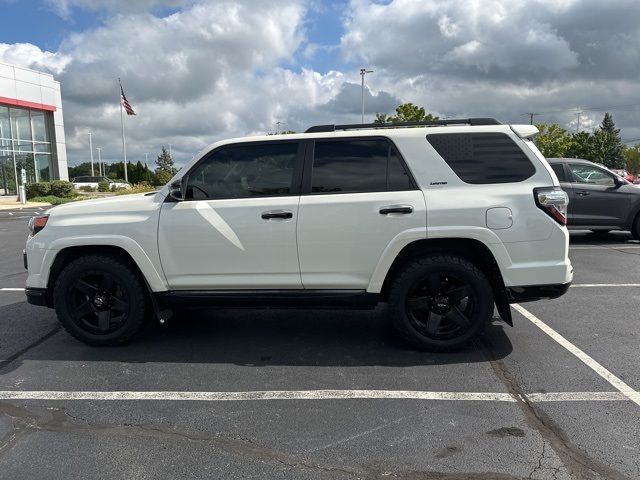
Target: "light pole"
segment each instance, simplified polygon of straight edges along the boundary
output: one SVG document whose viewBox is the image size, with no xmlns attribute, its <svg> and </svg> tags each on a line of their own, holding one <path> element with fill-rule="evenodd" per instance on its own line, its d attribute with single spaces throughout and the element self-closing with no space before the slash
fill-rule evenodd
<svg viewBox="0 0 640 480">
<path fill-rule="evenodd" d="M 93 157 L 92 138 L 92 132 L 88 132 L 89 138 L 90 149 L 91 169 L 91 173 L 93 177 L 94 175 L 94 162 Z"/>
<path fill-rule="evenodd" d="M 98 152 L 98 158 L 99 170 L 99 174 L 100 176 L 104 176 L 104 174 L 101 161 L 101 153 L 102 147 L 96 147 L 96 149 Z"/>
<path fill-rule="evenodd" d="M 365 79 L 365 75 L 368 73 L 373 73 L 373 71 L 371 70 L 366 70 L 365 68 L 361 68 L 360 70 L 361 80 L 361 88 L 362 110 L 362 114 L 361 123 L 364 124 L 365 101 L 364 84 Z"/>
</svg>

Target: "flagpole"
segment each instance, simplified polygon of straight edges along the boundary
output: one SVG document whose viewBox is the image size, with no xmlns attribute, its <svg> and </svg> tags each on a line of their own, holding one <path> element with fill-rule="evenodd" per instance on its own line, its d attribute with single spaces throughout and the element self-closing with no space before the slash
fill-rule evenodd
<svg viewBox="0 0 640 480">
<path fill-rule="evenodd" d="M 119 83 L 121 91 L 120 100 L 119 102 L 120 106 L 121 122 L 122 138 L 124 170 L 125 182 L 128 182 L 127 160 L 126 153 L 126 146 L 125 135 L 124 124 L 123 109 L 122 88 L 120 78 L 118 78 Z"/>
</svg>

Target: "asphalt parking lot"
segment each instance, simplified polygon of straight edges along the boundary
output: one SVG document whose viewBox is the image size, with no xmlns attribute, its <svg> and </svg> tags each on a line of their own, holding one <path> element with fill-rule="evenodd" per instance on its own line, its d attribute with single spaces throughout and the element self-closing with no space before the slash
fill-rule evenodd
<svg viewBox="0 0 640 480">
<path fill-rule="evenodd" d="M 348 312 L 234 311 L 194 312 L 190 317 L 151 330 L 133 345 L 116 348 L 93 348 L 77 342 L 59 328 L 52 310 L 26 305 L 22 289 L 26 277 L 21 258 L 28 212 L 0 212 L 0 479 L 61 478 L 265 478 L 546 479 L 640 479 L 640 273 L 640 244 L 623 232 L 599 236 L 584 232 L 572 234 L 570 254 L 575 270 L 574 286 L 560 299 L 515 306 L 513 329 L 496 320 L 481 340 L 463 353 L 434 354 L 412 351 L 399 341 L 385 322 L 384 310 Z"/>
</svg>

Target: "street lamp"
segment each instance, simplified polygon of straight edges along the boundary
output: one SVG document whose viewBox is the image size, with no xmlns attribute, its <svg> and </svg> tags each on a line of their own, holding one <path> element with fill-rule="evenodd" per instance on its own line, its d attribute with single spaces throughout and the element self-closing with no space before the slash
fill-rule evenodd
<svg viewBox="0 0 640 480">
<path fill-rule="evenodd" d="M 101 157 L 101 153 L 102 147 L 96 147 L 96 149 L 98 152 L 98 158 L 99 170 L 99 174 L 100 176 L 104 176 L 103 167 L 102 168 Z"/>
<path fill-rule="evenodd" d="M 365 68 L 361 68 L 360 70 L 361 80 L 361 87 L 362 109 L 362 119 L 361 123 L 365 124 L 364 123 L 365 99 L 364 86 L 365 75 L 368 73 L 373 73 L 373 70 L 366 70 Z"/>
<path fill-rule="evenodd" d="M 92 138 L 92 132 L 88 132 L 89 138 L 90 149 L 91 169 L 91 173 L 93 177 L 94 175 L 94 162 L 93 157 Z"/>
</svg>

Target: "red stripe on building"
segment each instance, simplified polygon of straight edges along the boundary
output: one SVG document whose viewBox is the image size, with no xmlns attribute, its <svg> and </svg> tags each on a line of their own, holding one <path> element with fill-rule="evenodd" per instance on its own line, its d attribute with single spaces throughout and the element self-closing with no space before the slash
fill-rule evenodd
<svg viewBox="0 0 640 480">
<path fill-rule="evenodd" d="M 15 106 L 24 107 L 38 110 L 54 112 L 57 110 L 56 106 L 52 105 L 45 104 L 27 101 L 5 97 L 0 96 L 0 104 Z"/>
</svg>

